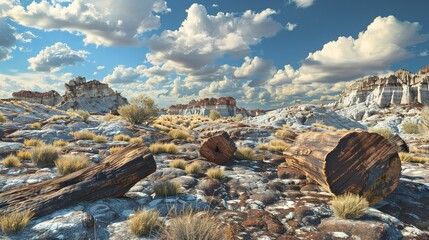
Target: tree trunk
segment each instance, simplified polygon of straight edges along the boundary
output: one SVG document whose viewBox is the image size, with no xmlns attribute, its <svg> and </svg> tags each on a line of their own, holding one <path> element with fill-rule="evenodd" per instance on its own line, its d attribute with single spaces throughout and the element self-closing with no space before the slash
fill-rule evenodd
<svg viewBox="0 0 429 240">
<path fill-rule="evenodd" d="M 378 134 L 365 132 L 335 131 L 337 132 L 310 132 L 304 133 L 298 136 L 294 144 L 285 154 L 290 156 L 286 160 L 288 165 L 301 170 L 310 178 L 316 181 L 327 191 L 335 195 L 339 195 L 349 192 L 365 196 L 372 206 L 387 196 L 395 189 L 399 181 L 401 170 L 401 163 L 398 155 L 397 146 L 392 144 L 385 138 Z"/>
<path fill-rule="evenodd" d="M 56 178 L 20 188 L 0 193 L 0 215 L 8 214 L 14 212 L 30 211 L 34 213 L 36 217 L 44 216 L 58 210 L 83 201 L 93 201 L 105 198 L 110 198 L 123 196 L 127 191 L 139 181 L 156 170 L 156 164 L 148 148 L 136 145 L 132 145 L 104 159 L 100 164 L 86 168 L 62 177 Z"/>
<path fill-rule="evenodd" d="M 234 141 L 230 137 L 228 133 L 224 132 L 224 133 L 212 137 L 203 143 L 200 149 L 200 154 L 204 157 L 209 161 L 220 165 L 224 165 L 228 164 L 230 160 L 237 148 L 236 147 Z"/>
</svg>

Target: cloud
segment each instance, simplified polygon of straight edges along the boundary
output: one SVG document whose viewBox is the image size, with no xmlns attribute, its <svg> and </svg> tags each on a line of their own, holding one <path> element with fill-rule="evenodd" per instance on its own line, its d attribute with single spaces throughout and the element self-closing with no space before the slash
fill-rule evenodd
<svg viewBox="0 0 429 240">
<path fill-rule="evenodd" d="M 105 66 L 97 66 L 97 70 L 101 70 L 105 69 Z"/>
<path fill-rule="evenodd" d="M 249 57 L 245 57 L 245 61 L 241 67 L 237 68 L 234 72 L 234 76 L 239 79 L 252 79 L 251 85 L 253 86 L 258 85 L 263 83 L 274 74 L 276 70 L 271 60 L 265 60 L 257 56 L 253 58 L 253 59 Z"/>
<path fill-rule="evenodd" d="M 285 64 L 284 69 L 279 69 L 266 83 L 271 86 L 277 86 L 285 84 L 289 84 L 297 77 L 299 73 L 290 65 L 286 65 Z"/>
<path fill-rule="evenodd" d="M 206 9 L 203 5 L 193 4 L 187 11 L 187 17 L 182 23 L 181 27 L 177 30 L 165 30 L 159 35 L 155 35 L 146 41 L 150 49 L 150 53 L 146 55 L 149 62 L 155 65 L 159 65 L 164 64 L 168 67 L 176 69 L 179 71 L 188 71 L 197 70 L 215 62 L 215 60 L 227 54 L 238 56 L 244 56 L 250 51 L 250 47 L 261 42 L 263 38 L 271 37 L 284 28 L 281 24 L 275 21 L 271 16 L 277 13 L 271 9 L 266 9 L 258 13 L 253 12 L 249 10 L 240 15 L 220 12 L 215 15 L 208 15 Z"/>
<path fill-rule="evenodd" d="M 424 57 L 429 55 L 428 51 L 426 50 L 421 52 L 420 51 L 419 56 Z"/>
<path fill-rule="evenodd" d="M 103 81 L 107 83 L 130 83 L 134 82 L 143 74 L 142 70 L 147 67 L 140 65 L 138 67 L 134 68 L 129 67 L 127 68 L 123 65 L 118 65 L 118 66 L 114 68 L 113 72 L 105 77 Z"/>
<path fill-rule="evenodd" d="M 61 67 L 68 65 L 75 65 L 76 63 L 85 61 L 86 57 L 89 53 L 89 52 L 81 50 L 77 51 L 72 50 L 67 44 L 58 42 L 53 45 L 48 47 L 47 47 L 39 52 L 36 56 L 27 60 L 31 65 L 27 68 L 35 71 L 46 72 L 54 72 L 59 71 Z"/>
<path fill-rule="evenodd" d="M 5 20 L 0 18 L 0 61 L 3 60 L 7 60 L 11 58 L 10 53 L 11 53 L 13 48 L 14 48 L 17 41 L 16 34 L 17 34 L 14 28 L 7 24 Z"/>
<path fill-rule="evenodd" d="M 26 7 L 19 5 L 5 4 L 3 14 L 1 15 L 7 16 L 16 22 L 24 26 L 47 30 L 59 30 L 73 32 L 79 32 L 85 36 L 84 40 L 85 44 L 90 44 L 110 46 L 115 45 L 135 45 L 140 43 L 140 39 L 143 33 L 159 28 L 160 24 L 160 18 L 158 14 L 168 11 L 167 5 L 164 0 L 147 0 L 143 1 L 135 0 L 130 0 L 118 1 L 112 0 L 96 1 L 86 0 L 64 1 L 53 1 L 43 0 L 39 2 L 33 1 Z"/>
<path fill-rule="evenodd" d="M 31 40 L 38 37 L 30 31 L 27 31 L 23 33 L 17 33 L 16 36 L 17 40 L 18 40 L 24 43 L 30 43 L 33 41 Z"/>
<path fill-rule="evenodd" d="M 212 4 L 213 9 L 214 8 L 218 8 L 220 6 L 217 4 Z"/>
<path fill-rule="evenodd" d="M 429 40 L 429 35 L 425 34 L 418 34 L 422 26 L 416 22 L 413 23 L 399 20 L 393 16 L 387 17 L 378 17 L 369 25 L 365 31 L 359 33 L 358 38 L 348 37 L 339 37 L 336 41 L 332 41 L 325 44 L 321 50 L 309 54 L 299 69 L 300 76 L 295 80 L 301 83 L 316 82 L 330 82 L 347 81 L 362 76 L 376 73 L 387 70 L 392 63 L 411 57 L 413 54 L 407 51 L 407 47 Z"/>
<path fill-rule="evenodd" d="M 288 31 L 293 31 L 298 25 L 297 24 L 288 22 L 285 27 Z"/>
<path fill-rule="evenodd" d="M 301 8 L 305 8 L 309 7 L 314 4 L 314 1 L 316 0 L 290 0 L 289 3 L 292 3 L 296 5 L 296 7 Z"/>
</svg>

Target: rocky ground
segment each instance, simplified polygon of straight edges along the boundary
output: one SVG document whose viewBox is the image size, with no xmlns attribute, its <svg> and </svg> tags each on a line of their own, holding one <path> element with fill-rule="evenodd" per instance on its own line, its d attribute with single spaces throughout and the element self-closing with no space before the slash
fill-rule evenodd
<svg viewBox="0 0 429 240">
<path fill-rule="evenodd" d="M 121 134 L 142 138 L 144 144 L 148 146 L 158 141 L 175 143 L 180 150 L 174 154 L 154 154 L 157 171 L 140 181 L 121 198 L 105 199 L 94 202 L 85 202 L 34 220 L 21 233 L 7 236 L 0 233 L 0 238 L 13 239 L 158 239 L 159 235 L 139 238 L 132 235 L 128 226 L 128 218 L 139 209 L 158 209 L 168 225 L 171 211 L 192 208 L 196 211 L 209 210 L 225 225 L 225 238 L 230 239 L 429 239 L 429 164 L 403 162 L 401 179 L 398 187 L 389 197 L 369 209 L 360 220 L 341 220 L 334 217 L 330 205 L 332 197 L 319 186 L 296 170 L 288 168 L 281 153 L 258 149 L 258 145 L 267 143 L 271 140 L 283 140 L 290 145 L 294 139 L 281 139 L 273 133 L 288 124 L 290 130 L 298 133 L 302 131 L 327 131 L 330 127 L 351 129 L 356 128 L 366 129 L 364 122 L 358 122 L 340 115 L 335 111 L 313 106 L 298 106 L 294 108 L 278 110 L 259 117 L 244 120 L 230 119 L 215 122 L 204 119 L 197 120 L 172 118 L 157 122 L 158 128 L 142 126 L 131 126 L 119 117 L 90 116 L 86 123 L 82 118 L 43 105 L 20 102 L 0 102 L 0 110 L 9 121 L 0 124 L 0 159 L 19 150 L 30 149 L 22 144 L 25 139 L 37 138 L 49 143 L 61 139 L 70 143 L 61 149 L 62 153 L 84 153 L 96 164 L 110 154 L 110 147 L 129 145 L 127 141 L 114 141 L 113 136 Z M 198 150 L 202 141 L 222 131 L 228 132 L 238 147 L 249 147 L 255 150 L 254 160 L 234 160 L 227 166 L 216 166 L 198 155 Z M 58 177 L 57 168 L 37 168 L 27 159 L 20 168 L 6 168 L 0 163 L 0 192 Z M 181 193 L 175 197 L 159 198 L 153 194 L 152 187 L 163 180 L 181 183 Z M 197 161 L 203 170 L 201 174 L 189 174 L 181 169 L 169 167 L 169 162 L 176 159 L 183 159 L 189 164 Z M 95 143 L 91 140 L 75 140 L 70 132 L 88 130 L 108 137 L 107 143 Z M 192 137 L 185 140 L 170 139 L 160 126 L 188 130 Z M 227 177 L 221 180 L 210 179 L 204 172 L 211 167 L 223 168 Z M 413 147 L 419 147 L 428 137 L 413 134 L 403 136 Z M 35 121 L 41 124 L 40 129 L 34 128 Z M 66 116 L 59 119 L 56 115 Z"/>
</svg>

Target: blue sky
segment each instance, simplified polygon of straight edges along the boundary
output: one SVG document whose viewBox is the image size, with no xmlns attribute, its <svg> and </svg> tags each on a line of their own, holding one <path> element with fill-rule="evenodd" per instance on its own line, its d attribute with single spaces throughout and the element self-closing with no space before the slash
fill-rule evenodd
<svg viewBox="0 0 429 240">
<path fill-rule="evenodd" d="M 386 74 L 399 68 L 404 68 L 413 72 L 429 64 L 429 18 L 426 1 L 418 0 L 361 1 L 339 0 L 286 0 L 246 1 L 242 0 L 202 1 L 125 0 L 121 1 L 61 0 L 26 1 L 0 0 L 0 97 L 10 97 L 12 92 L 23 89 L 40 91 L 57 90 L 60 94 L 64 93 L 63 84 L 76 75 L 105 82 L 128 98 L 141 93 L 150 95 L 163 107 L 205 97 L 234 96 L 241 107 L 270 109 L 287 106 L 295 102 L 321 102 L 332 101 L 350 81 L 372 74 Z"/>
</svg>

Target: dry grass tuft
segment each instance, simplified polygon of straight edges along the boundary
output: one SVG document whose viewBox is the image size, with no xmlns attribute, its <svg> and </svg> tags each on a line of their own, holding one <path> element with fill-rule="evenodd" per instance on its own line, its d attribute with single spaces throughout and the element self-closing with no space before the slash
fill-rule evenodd
<svg viewBox="0 0 429 240">
<path fill-rule="evenodd" d="M 61 140 L 56 140 L 54 141 L 53 141 L 52 145 L 57 147 L 61 147 L 66 146 L 69 144 L 67 141 Z"/>
<path fill-rule="evenodd" d="M 276 131 L 274 135 L 280 138 L 287 138 L 296 139 L 294 138 L 298 135 L 292 131 L 284 129 L 280 129 Z"/>
<path fill-rule="evenodd" d="M 143 139 L 140 137 L 134 137 L 136 138 L 132 138 L 129 140 L 130 144 L 135 144 L 142 145 L 143 143 Z"/>
<path fill-rule="evenodd" d="M 408 123 L 403 123 L 402 126 L 402 132 L 408 134 L 418 134 L 420 133 L 418 124 L 411 122 L 406 122 Z"/>
<path fill-rule="evenodd" d="M 17 157 L 18 157 L 23 160 L 31 160 L 31 152 L 27 150 L 21 150 L 16 153 Z"/>
<path fill-rule="evenodd" d="M 207 176 L 211 178 L 220 180 L 224 178 L 225 176 L 224 170 L 219 168 L 211 168 L 207 170 Z"/>
<path fill-rule="evenodd" d="M 45 144 L 43 140 L 39 139 L 28 139 L 24 140 L 23 144 L 26 146 L 41 146 Z"/>
<path fill-rule="evenodd" d="M 16 156 L 12 154 L 10 154 L 2 160 L 4 167 L 10 168 L 17 167 L 21 166 L 21 162 L 19 158 Z"/>
<path fill-rule="evenodd" d="M 124 147 L 116 146 L 114 147 L 112 147 L 108 150 L 110 150 L 110 154 L 114 154 L 119 151 L 123 149 L 124 149 Z"/>
<path fill-rule="evenodd" d="M 200 164 L 196 162 L 193 162 L 193 163 L 187 166 L 186 165 L 185 171 L 189 174 L 200 174 L 202 172 Z"/>
<path fill-rule="evenodd" d="M 170 167 L 175 168 L 181 169 L 184 170 L 186 169 L 186 161 L 185 161 L 181 159 L 178 159 L 171 161 L 169 164 Z"/>
<path fill-rule="evenodd" d="M 119 134 L 113 137 L 114 142 L 115 141 L 128 141 L 126 142 L 130 141 L 131 137 L 127 135 L 123 134 Z"/>
<path fill-rule="evenodd" d="M 106 136 L 102 135 L 96 135 L 92 140 L 96 143 L 106 143 L 108 139 L 107 138 Z"/>
<path fill-rule="evenodd" d="M 369 203 L 368 202 L 365 198 L 355 194 L 350 193 L 346 193 L 346 194 L 334 197 L 332 201 L 332 208 L 335 216 L 339 218 L 346 219 L 355 219 L 361 217 L 369 207 Z"/>
<path fill-rule="evenodd" d="M 90 131 L 86 130 L 81 130 L 83 131 L 73 132 L 70 133 L 75 139 L 80 140 L 93 140 L 96 135 L 96 134 Z"/>
<path fill-rule="evenodd" d="M 1 216 L 0 217 L 0 225 L 1 229 L 5 234 L 14 233 L 21 231 L 23 229 L 30 223 L 31 219 L 34 215 L 33 213 L 27 211 L 22 213 L 17 212 L 13 212 L 9 214 Z"/>
<path fill-rule="evenodd" d="M 162 153 L 166 153 L 173 154 L 178 152 L 178 149 L 176 145 L 171 143 L 167 144 L 156 143 L 151 145 L 150 145 L 149 149 L 153 154 Z"/>
<path fill-rule="evenodd" d="M 429 157 L 417 156 L 413 154 L 402 152 L 399 153 L 400 160 L 405 162 L 422 163 L 429 163 Z"/>
<path fill-rule="evenodd" d="M 220 113 L 219 112 L 215 110 L 211 110 L 209 116 L 209 118 L 213 121 L 214 121 L 221 118 L 222 117 Z"/>
<path fill-rule="evenodd" d="M 168 136 L 174 139 L 187 139 L 191 138 L 191 136 L 188 131 L 178 129 L 174 129 L 169 131 Z"/>
<path fill-rule="evenodd" d="M 193 211 L 189 211 L 176 218 L 172 219 L 169 225 L 164 232 L 165 237 L 166 239 L 185 240 L 220 240 L 224 239 L 225 232 L 222 226 L 221 222 L 212 215 L 206 212 L 193 213 Z"/>
<path fill-rule="evenodd" d="M 164 182 L 162 182 L 157 184 L 153 186 L 153 191 L 157 197 L 165 197 L 177 195 L 180 191 L 181 185 L 177 183 L 173 183 L 168 181 Z"/>
<path fill-rule="evenodd" d="M 53 166 L 55 164 L 55 160 L 57 160 L 59 156 L 57 147 L 50 145 L 41 145 L 43 146 L 34 147 L 31 151 L 31 159 L 33 163 L 34 164 L 39 167 L 49 166 Z"/>
<path fill-rule="evenodd" d="M 246 160 L 250 159 L 250 160 L 255 158 L 255 152 L 252 148 L 246 147 L 245 148 L 241 148 L 236 150 L 235 155 L 234 155 L 236 159 L 242 160 Z"/>
<path fill-rule="evenodd" d="M 71 118 L 69 117 L 71 116 L 63 115 L 55 115 L 51 117 L 50 120 L 52 121 L 63 120 Z"/>
<path fill-rule="evenodd" d="M 386 138 L 388 138 L 393 134 L 391 130 L 386 128 L 372 128 L 368 129 L 368 132 L 372 133 L 376 133 Z"/>
<path fill-rule="evenodd" d="M 41 123 L 37 122 L 36 122 L 32 124 L 31 127 L 31 128 L 35 129 L 40 130 L 42 126 L 41 127 Z"/>
<path fill-rule="evenodd" d="M 272 152 L 279 151 L 283 151 L 287 150 L 290 146 L 290 145 L 282 140 L 272 140 L 268 143 L 270 144 L 262 144 L 258 145 L 258 148 L 262 150 L 267 150 Z"/>
<path fill-rule="evenodd" d="M 0 114 L 0 121 L 1 123 L 5 123 L 7 120 L 7 119 L 1 111 Z"/>
<path fill-rule="evenodd" d="M 89 158 L 86 156 L 82 154 L 77 154 L 79 155 L 66 155 L 61 157 L 57 160 L 55 162 L 56 167 L 57 165 L 57 170 L 59 174 L 64 175 L 74 172 L 87 167 L 90 166 L 91 162 Z"/>
<path fill-rule="evenodd" d="M 88 122 L 90 115 L 88 111 L 82 110 L 76 110 L 70 109 L 66 112 L 71 116 L 73 116 L 82 118 L 84 122 Z"/>
<path fill-rule="evenodd" d="M 332 126 L 324 125 L 326 124 L 322 121 L 318 121 L 316 122 L 311 125 L 312 127 L 324 129 L 332 131 L 336 131 L 338 129 Z"/>
<path fill-rule="evenodd" d="M 137 236 L 146 236 L 156 232 L 161 228 L 162 224 L 161 220 L 159 218 L 159 212 L 154 210 L 142 210 L 137 212 L 132 216 L 130 217 L 129 222 L 129 226 L 132 233 Z"/>
<path fill-rule="evenodd" d="M 103 118 L 104 121 L 109 122 L 115 119 L 116 118 L 118 117 L 110 113 L 107 113 Z"/>
</svg>

